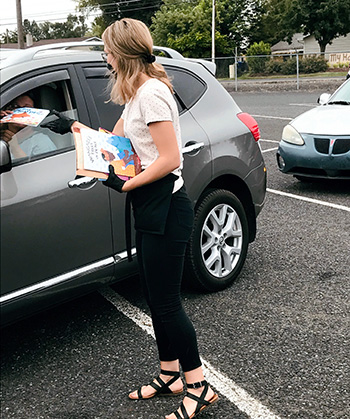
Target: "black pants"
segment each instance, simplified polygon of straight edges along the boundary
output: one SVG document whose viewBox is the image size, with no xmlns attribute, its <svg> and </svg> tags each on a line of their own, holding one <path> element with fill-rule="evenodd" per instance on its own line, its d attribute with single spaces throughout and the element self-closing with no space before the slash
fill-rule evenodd
<svg viewBox="0 0 350 419">
<path fill-rule="evenodd" d="M 168 216 L 164 235 L 136 232 L 136 246 L 142 284 L 146 300 L 150 307 L 159 355 L 160 361 L 171 361 L 179 359 L 183 371 L 191 371 L 201 365 L 197 344 L 196 334 L 193 325 L 183 309 L 181 301 L 181 283 L 186 246 L 190 236 L 193 223 L 193 212 L 191 204 L 184 187 L 173 195 Z"/>
</svg>

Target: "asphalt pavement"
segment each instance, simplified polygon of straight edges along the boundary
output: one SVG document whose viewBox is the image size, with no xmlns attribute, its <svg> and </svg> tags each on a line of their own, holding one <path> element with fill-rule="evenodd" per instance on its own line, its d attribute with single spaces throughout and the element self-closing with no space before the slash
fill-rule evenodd
<svg viewBox="0 0 350 419">
<path fill-rule="evenodd" d="M 292 118 L 316 105 L 317 98 L 323 90 L 287 92 L 231 92 L 243 111 L 251 113 L 259 123 L 262 138 L 260 142 L 268 172 L 268 189 L 265 207 L 259 217 L 257 239 L 250 245 L 246 263 L 239 278 L 229 289 L 213 294 L 202 294 L 183 289 L 184 305 L 196 327 L 201 355 L 205 362 L 207 377 L 219 392 L 220 401 L 199 417 L 205 419 L 270 419 L 274 418 L 311 419 L 349 419 L 350 357 L 349 345 L 350 314 L 350 213 L 350 182 L 324 181 L 302 183 L 290 176 L 279 173 L 276 163 L 275 154 L 283 127 Z M 176 409 L 182 397 L 152 399 L 147 401 L 129 401 L 126 394 L 158 374 L 156 346 L 149 326 L 149 312 L 141 293 L 137 277 L 107 289 L 88 295 L 6 328 L 2 331 L 1 354 L 1 419 L 126 419 L 130 418 L 147 419 L 161 418 Z"/>
</svg>

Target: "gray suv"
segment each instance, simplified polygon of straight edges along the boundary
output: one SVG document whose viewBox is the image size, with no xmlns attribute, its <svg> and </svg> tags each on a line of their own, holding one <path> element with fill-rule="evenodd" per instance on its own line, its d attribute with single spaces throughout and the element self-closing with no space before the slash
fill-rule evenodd
<svg viewBox="0 0 350 419">
<path fill-rule="evenodd" d="M 1 195 L 1 322 L 6 324 L 55 304 L 93 290 L 103 284 L 121 280 L 137 273 L 136 257 L 129 263 L 126 253 L 124 222 L 125 195 L 116 193 L 92 178 L 77 178 L 75 174 L 76 158 L 72 134 L 61 136 L 41 127 L 31 128 L 27 126 L 20 129 L 10 141 L 3 136 L 0 142 Z M 183 141 L 184 163 L 184 176 L 188 192 L 195 209 L 195 223 L 186 256 L 185 279 L 207 291 L 221 290 L 230 285 L 237 277 L 246 259 L 248 244 L 256 238 L 256 218 L 263 207 L 266 189 L 266 170 L 258 142 L 258 127 L 250 115 L 242 113 L 232 98 L 214 77 L 212 64 L 202 60 L 186 59 L 172 49 L 154 47 L 159 60 L 172 79 L 179 110 Z M 102 127 L 111 130 L 123 109 L 108 100 L 108 77 L 106 67 L 101 57 L 102 42 L 74 44 L 56 44 L 13 52 L 1 61 L 1 109 L 5 110 L 19 96 L 29 94 L 34 103 L 33 107 L 61 111 L 96 129 Z M 19 156 L 11 148 L 15 143 L 27 152 Z M 0 128 L 2 136 L 6 127 L 2 124 Z"/>
</svg>

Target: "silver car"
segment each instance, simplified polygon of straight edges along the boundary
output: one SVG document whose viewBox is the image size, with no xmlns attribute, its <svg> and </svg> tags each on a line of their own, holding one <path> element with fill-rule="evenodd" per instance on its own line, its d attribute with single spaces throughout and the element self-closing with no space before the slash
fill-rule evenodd
<svg viewBox="0 0 350 419">
<path fill-rule="evenodd" d="M 93 290 L 100 285 L 121 280 L 137 273 L 136 257 L 131 263 L 127 260 L 124 229 L 124 211 L 125 195 L 115 193 L 93 178 L 77 178 L 75 174 L 76 158 L 72 134 L 61 136 L 41 127 L 31 128 L 27 126 L 19 130 L 10 142 L 5 136 L 0 142 L 1 193 L 1 319 L 5 324 L 55 304 Z M 175 51 L 157 47 L 155 52 L 163 53 L 157 58 L 172 78 L 179 110 L 183 141 L 184 163 L 184 176 L 188 192 L 195 209 L 195 222 L 192 236 L 188 245 L 185 276 L 191 283 L 209 291 L 224 289 L 236 279 L 246 259 L 248 245 L 256 236 L 256 218 L 264 204 L 266 185 L 266 170 L 258 142 L 258 129 L 254 120 L 247 114 L 242 113 L 232 98 L 214 77 L 212 64 L 204 61 L 185 59 Z M 35 107 L 63 112 L 96 129 L 101 126 L 111 131 L 123 108 L 108 101 L 108 77 L 106 67 L 101 57 L 102 42 L 83 44 L 57 44 L 14 52 L 1 61 L 1 109 L 5 110 L 16 98 L 27 93 L 32 96 Z M 11 141 L 26 150 L 26 156 L 17 156 L 11 148 Z"/>
<path fill-rule="evenodd" d="M 350 80 L 346 80 L 333 95 L 323 93 L 319 99 L 320 106 L 314 108 L 300 115 L 284 127 L 280 144 L 277 153 L 277 163 L 281 172 L 293 175 L 300 180 L 304 180 L 312 178 L 345 179 L 350 179 Z"/>
</svg>

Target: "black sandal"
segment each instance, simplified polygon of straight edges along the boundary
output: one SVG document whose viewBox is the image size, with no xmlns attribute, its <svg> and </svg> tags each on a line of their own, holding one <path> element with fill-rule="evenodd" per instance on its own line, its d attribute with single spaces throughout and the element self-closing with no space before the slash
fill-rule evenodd
<svg viewBox="0 0 350 419">
<path fill-rule="evenodd" d="M 137 390 L 137 394 L 138 398 L 131 398 L 129 394 L 129 399 L 136 400 L 143 400 L 152 398 L 156 396 L 175 396 L 183 394 L 183 389 L 179 391 L 174 392 L 168 387 L 172 384 L 178 379 L 180 378 L 180 373 L 177 371 L 167 371 L 161 369 L 161 374 L 173 377 L 168 382 L 164 382 L 159 376 L 150 383 L 149 385 L 155 389 L 155 393 L 149 396 L 145 397 L 142 394 L 142 387 Z"/>
<path fill-rule="evenodd" d="M 191 388 L 196 389 L 204 387 L 203 391 L 199 397 L 191 393 L 187 392 L 185 397 L 189 397 L 197 402 L 197 405 L 194 413 L 190 417 L 182 401 L 180 406 L 180 410 L 182 414 L 182 417 L 177 411 L 173 412 L 177 419 L 191 419 L 193 418 L 218 400 L 218 396 L 215 392 L 209 401 L 204 399 L 208 391 L 209 386 L 206 380 L 202 381 L 191 384 L 187 384 L 187 388 Z"/>
</svg>

